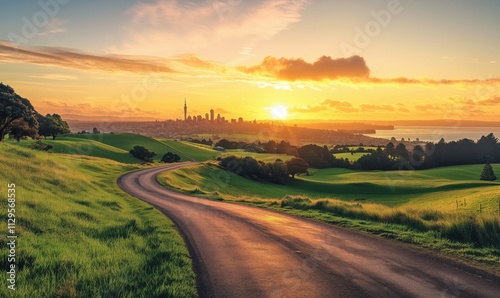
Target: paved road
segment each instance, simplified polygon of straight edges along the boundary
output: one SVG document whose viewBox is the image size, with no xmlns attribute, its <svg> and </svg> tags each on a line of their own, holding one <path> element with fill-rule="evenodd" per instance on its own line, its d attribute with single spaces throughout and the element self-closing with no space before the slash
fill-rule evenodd
<svg viewBox="0 0 500 298">
<path fill-rule="evenodd" d="M 166 189 L 157 183 L 155 176 L 166 169 L 175 169 L 186 164 L 143 170 L 127 174 L 119 178 L 118 185 L 128 193 L 155 206 L 175 222 L 187 241 L 199 279 L 199 292 L 202 297 L 492 297 L 500 297 L 500 279 L 488 280 L 455 268 L 449 262 L 403 247 L 399 243 L 333 226 L 249 206 L 200 199 Z"/>
</svg>

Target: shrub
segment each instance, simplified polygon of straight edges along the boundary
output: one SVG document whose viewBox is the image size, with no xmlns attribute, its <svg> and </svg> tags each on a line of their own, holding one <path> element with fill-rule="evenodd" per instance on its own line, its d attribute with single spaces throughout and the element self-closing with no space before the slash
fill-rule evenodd
<svg viewBox="0 0 500 298">
<path fill-rule="evenodd" d="M 143 146 L 136 145 L 133 149 L 129 151 L 133 156 L 139 159 L 143 160 L 147 162 L 153 162 L 153 157 L 157 155 L 156 153 L 149 150 Z"/>
</svg>

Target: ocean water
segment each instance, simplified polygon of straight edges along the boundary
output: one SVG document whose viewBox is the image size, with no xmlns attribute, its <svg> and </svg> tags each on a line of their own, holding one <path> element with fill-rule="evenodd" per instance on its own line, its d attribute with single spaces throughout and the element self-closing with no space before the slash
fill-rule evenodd
<svg viewBox="0 0 500 298">
<path fill-rule="evenodd" d="M 395 126 L 395 130 L 377 130 L 375 134 L 366 134 L 369 136 L 390 139 L 394 136 L 398 142 L 403 138 L 407 140 L 415 141 L 417 138 L 421 141 L 427 141 L 438 142 L 442 137 L 447 141 L 456 141 L 465 138 L 471 139 L 477 141 L 482 135 L 486 135 L 493 132 L 495 136 L 500 139 L 500 127 L 462 127 L 458 126 L 448 127 L 413 126 L 412 126 Z"/>
</svg>

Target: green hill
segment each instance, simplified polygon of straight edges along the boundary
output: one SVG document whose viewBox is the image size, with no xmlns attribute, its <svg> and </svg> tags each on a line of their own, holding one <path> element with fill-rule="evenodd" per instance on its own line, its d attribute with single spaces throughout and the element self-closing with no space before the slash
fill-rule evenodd
<svg viewBox="0 0 500 298">
<path fill-rule="evenodd" d="M 132 156 L 128 151 L 103 143 L 90 139 L 67 136 L 66 137 L 62 136 L 54 140 L 43 140 L 43 142 L 54 147 L 49 151 L 55 153 L 74 154 L 83 155 L 106 158 L 112 160 L 128 164 L 134 164 L 141 163 L 142 161 Z M 30 141 L 20 141 L 21 146 L 27 147 L 35 141 L 28 140 Z"/>
<path fill-rule="evenodd" d="M 7 202 L 7 184 L 14 183 L 16 191 L 16 230 L 18 245 L 16 249 L 17 287 L 15 297 L 197 297 L 195 278 L 187 250 L 173 223 L 151 206 L 124 193 L 116 184 L 117 177 L 127 171 L 139 168 L 134 165 L 127 165 L 106 159 L 66 154 L 53 154 L 31 150 L 18 145 L 0 142 L 0 200 Z M 11 297 L 6 278 L 1 278 L 0 297 Z M 8 250 L 0 249 L 0 266 L 5 269 L 11 264 L 7 262 Z M 7 221 L 7 206 L 0 209 L 0 216 Z M 1 237 L 0 246 L 6 248 L 6 237 Z"/>
<path fill-rule="evenodd" d="M 158 154 L 154 159 L 154 161 L 159 161 L 164 154 L 172 149 L 161 142 L 152 138 L 145 136 L 133 134 L 75 134 L 73 135 L 69 135 L 66 137 L 83 139 L 92 140 L 108 145 L 121 149 L 128 152 L 136 145 L 140 145 L 145 147 L 150 150 Z M 62 141 L 65 138 L 61 138 Z"/>
</svg>

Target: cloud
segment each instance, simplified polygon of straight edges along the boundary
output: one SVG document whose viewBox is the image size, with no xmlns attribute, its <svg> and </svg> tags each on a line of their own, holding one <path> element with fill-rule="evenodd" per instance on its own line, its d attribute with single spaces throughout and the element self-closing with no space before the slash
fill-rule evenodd
<svg viewBox="0 0 500 298">
<path fill-rule="evenodd" d="M 350 113 L 359 111 L 357 108 L 353 107 L 351 103 L 344 101 L 340 101 L 336 100 L 326 99 L 316 105 L 312 105 L 301 107 L 292 107 L 287 111 L 293 113 L 315 113 L 330 110 L 337 110 L 335 111 Z"/>
<path fill-rule="evenodd" d="M 72 75 L 60 74 L 54 73 L 50 73 L 52 74 L 46 74 L 38 76 L 29 76 L 33 78 L 38 78 L 50 80 L 56 80 L 60 81 L 71 80 L 76 80 L 79 78 L 77 77 Z"/>
<path fill-rule="evenodd" d="M 393 112 L 397 111 L 402 112 L 410 112 L 403 104 L 387 105 L 363 104 L 355 106 L 349 102 L 336 100 L 327 99 L 320 102 L 319 104 L 300 107 L 293 107 L 289 109 L 289 113 L 313 113 L 331 111 L 345 113 L 366 113 L 389 112 Z"/>
<path fill-rule="evenodd" d="M 495 96 L 488 99 L 479 101 L 478 104 L 484 106 L 493 106 L 500 105 L 500 96 Z"/>
<path fill-rule="evenodd" d="M 111 51 L 120 53 L 124 52 L 157 53 L 159 48 L 165 54 L 175 54 L 186 52 L 224 51 L 239 56 L 242 49 L 250 46 L 259 41 L 268 39 L 287 29 L 293 24 L 301 20 L 301 11 L 309 4 L 311 0 L 287 0 L 225 1 L 220 0 L 212 1 L 205 1 L 155 0 L 148 2 L 141 2 L 132 7 L 127 13 L 131 20 L 130 25 L 127 29 L 129 38 L 123 44 L 110 48 Z"/>
<path fill-rule="evenodd" d="M 56 66 L 73 69 L 94 71 L 115 72 L 149 73 L 153 72 L 158 73 L 186 74 L 192 69 L 212 71 L 218 73 L 225 73 L 226 67 L 221 64 L 215 62 L 202 60 L 197 56 L 192 54 L 188 54 L 167 58 L 137 56 L 111 55 L 101 55 L 91 54 L 71 49 L 56 47 L 48 47 L 18 48 L 14 47 L 8 43 L 0 41 L 0 62 L 26 63 L 42 65 Z M 49 79 L 72 79 L 68 76 L 62 76 L 46 75 L 42 78 Z"/>
<path fill-rule="evenodd" d="M 143 116 L 156 117 L 160 116 L 160 112 L 156 111 L 146 110 L 138 108 L 119 108 L 112 110 L 107 106 L 100 105 L 93 102 L 82 102 L 73 104 L 54 99 L 43 99 L 37 103 L 37 110 L 42 111 L 52 111 L 57 110 L 59 114 L 79 114 L 97 116 L 116 116 L 134 114 L 132 115 Z"/>
<path fill-rule="evenodd" d="M 456 79 L 452 80 L 444 79 L 439 80 L 433 79 L 421 78 L 423 79 L 416 79 L 401 77 L 396 78 L 368 78 L 365 82 L 361 81 L 357 81 L 360 83 L 376 84 L 395 85 L 414 85 L 437 86 L 460 85 L 495 85 L 500 84 L 500 78 L 491 78 L 482 80 L 480 79 Z"/>
<path fill-rule="evenodd" d="M 38 34 L 39 36 L 43 36 L 56 33 L 62 33 L 68 31 L 66 30 L 68 29 L 63 26 L 69 21 L 67 20 L 63 20 L 53 17 L 55 18 L 50 18 L 50 19 L 46 26 L 43 27 L 43 31 Z"/>
<path fill-rule="evenodd" d="M 171 68 L 165 65 L 165 62 L 146 57 L 116 56 L 102 56 L 81 52 L 74 50 L 56 47 L 18 48 L 16 48 L 5 42 L 0 42 L 0 61 L 7 62 L 22 62 L 34 64 L 56 66 L 75 69 L 86 70 L 97 70 L 114 72 L 120 71 L 140 73 L 157 72 L 171 73 L 176 72 Z"/>
<path fill-rule="evenodd" d="M 334 59 L 329 56 L 323 56 L 311 63 L 301 59 L 276 58 L 272 56 L 267 56 L 260 64 L 251 66 L 237 66 L 235 69 L 243 73 L 274 80 L 293 82 L 294 81 L 311 81 L 318 82 L 322 81 L 329 82 L 335 81 L 363 85 L 418 85 L 431 86 L 466 85 L 495 85 L 500 84 L 500 78 L 478 79 L 456 79 L 452 80 L 446 79 L 412 78 L 403 77 L 389 78 L 384 78 L 370 77 L 370 70 L 363 57 L 358 56 L 354 56 L 347 58 L 338 58 Z"/>
<path fill-rule="evenodd" d="M 249 74 L 267 77 L 288 81 L 298 81 L 296 80 L 312 81 L 333 80 L 341 78 L 368 78 L 370 71 L 363 58 L 359 56 L 354 56 L 347 58 L 343 58 L 333 59 L 329 56 L 323 56 L 314 62 L 309 63 L 302 59 L 292 59 L 282 58 L 278 59 L 269 55 L 258 65 L 248 67 L 242 66 L 236 67 L 240 71 Z"/>
<path fill-rule="evenodd" d="M 227 67 L 219 63 L 211 61 L 207 61 L 200 59 L 198 55 L 192 54 L 186 54 L 182 55 L 179 55 L 177 58 L 173 59 L 173 60 L 178 62 L 182 64 L 193 68 L 209 70 L 214 71 L 218 73 L 223 73 L 227 71 Z"/>
</svg>

